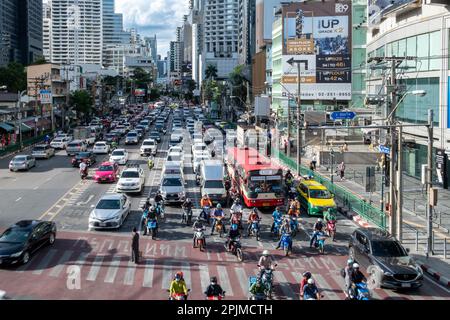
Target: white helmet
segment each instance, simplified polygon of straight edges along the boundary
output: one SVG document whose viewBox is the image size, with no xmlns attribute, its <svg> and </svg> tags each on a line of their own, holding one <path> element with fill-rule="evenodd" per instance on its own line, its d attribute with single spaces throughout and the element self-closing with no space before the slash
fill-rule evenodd
<svg viewBox="0 0 450 320">
<path fill-rule="evenodd" d="M 320 218 L 318 218 L 318 222 L 322 222 L 322 219 Z"/>
<path fill-rule="evenodd" d="M 269 255 L 269 251 L 268 250 L 264 250 L 262 254 L 262 255 L 267 256 Z"/>
<path fill-rule="evenodd" d="M 353 264 L 354 261 L 352 259 L 348 259 L 347 262 L 348 266 L 349 265 Z"/>
<path fill-rule="evenodd" d="M 314 284 L 314 280 L 311 278 L 309 278 L 307 282 L 309 284 Z"/>
<path fill-rule="evenodd" d="M 354 263 L 353 266 L 353 268 L 356 268 L 354 269 L 359 268 L 359 264 L 358 263 Z"/>
</svg>

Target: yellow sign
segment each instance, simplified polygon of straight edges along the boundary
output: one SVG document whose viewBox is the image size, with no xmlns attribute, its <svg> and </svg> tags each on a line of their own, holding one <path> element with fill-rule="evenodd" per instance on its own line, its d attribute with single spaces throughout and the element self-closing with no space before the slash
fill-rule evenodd
<svg viewBox="0 0 450 320">
<path fill-rule="evenodd" d="M 296 76 L 282 76 L 282 78 L 281 82 L 285 84 L 289 84 L 298 83 L 298 77 Z M 300 79 L 301 83 L 316 83 L 316 77 L 314 76 L 301 76 Z"/>
</svg>

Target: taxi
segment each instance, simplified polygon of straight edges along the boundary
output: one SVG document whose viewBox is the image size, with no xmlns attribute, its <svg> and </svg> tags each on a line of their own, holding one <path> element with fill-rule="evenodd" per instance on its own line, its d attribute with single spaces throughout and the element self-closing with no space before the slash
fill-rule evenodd
<svg viewBox="0 0 450 320">
<path fill-rule="evenodd" d="M 321 216 L 327 211 L 331 208 L 336 213 L 336 204 L 334 200 L 334 195 L 329 192 L 327 188 L 318 182 L 314 180 L 304 180 L 299 183 L 297 190 L 299 194 L 299 198 L 301 206 L 302 212 L 306 212 L 310 216 Z"/>
</svg>

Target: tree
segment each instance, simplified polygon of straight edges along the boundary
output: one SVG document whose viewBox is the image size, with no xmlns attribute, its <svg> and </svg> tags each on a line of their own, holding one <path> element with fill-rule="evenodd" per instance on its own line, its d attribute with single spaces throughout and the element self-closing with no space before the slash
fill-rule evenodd
<svg viewBox="0 0 450 320">
<path fill-rule="evenodd" d="M 148 84 L 152 81 L 151 75 L 141 68 L 136 68 L 133 73 L 135 74 L 132 77 L 136 84 L 136 87 L 142 87 L 147 88 Z"/>
<path fill-rule="evenodd" d="M 89 114 L 92 112 L 93 100 L 91 96 L 88 91 L 84 90 L 78 90 L 71 94 L 70 97 L 69 103 L 70 107 L 74 108 L 76 112 L 79 119 L 83 117 L 86 121 L 87 119 Z"/>
<path fill-rule="evenodd" d="M 229 75 L 229 81 L 232 85 L 232 96 L 235 96 L 240 98 L 238 102 L 241 106 L 243 101 L 246 101 L 247 95 L 247 89 L 244 83 L 246 81 L 244 73 L 245 71 L 245 65 L 239 65 L 234 68 L 234 69 Z"/>
<path fill-rule="evenodd" d="M 152 101 L 154 101 L 158 100 L 161 95 L 159 89 L 157 88 L 152 88 L 150 91 L 149 95 L 149 99 Z"/>
<path fill-rule="evenodd" d="M 5 67 L 0 68 L 0 86 L 7 85 L 7 91 L 15 93 L 24 90 L 26 90 L 27 86 L 27 77 L 26 70 L 22 64 L 14 62 L 11 62 Z"/>
<path fill-rule="evenodd" d="M 214 65 L 210 64 L 208 65 L 207 66 L 205 72 L 206 79 L 213 80 L 215 80 L 217 77 L 217 67 Z"/>
</svg>

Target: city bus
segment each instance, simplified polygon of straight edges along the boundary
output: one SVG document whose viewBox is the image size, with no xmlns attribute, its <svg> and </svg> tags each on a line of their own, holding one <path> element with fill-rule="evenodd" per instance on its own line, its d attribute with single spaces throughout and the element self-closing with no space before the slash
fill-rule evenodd
<svg viewBox="0 0 450 320">
<path fill-rule="evenodd" d="M 271 163 L 269 159 L 259 153 L 256 149 L 246 147 L 244 148 L 234 147 L 228 149 L 226 160 L 228 173 L 234 186 L 242 197 L 243 201 L 247 207 L 275 207 L 284 204 L 283 179 L 283 173 L 282 168 Z"/>
</svg>

